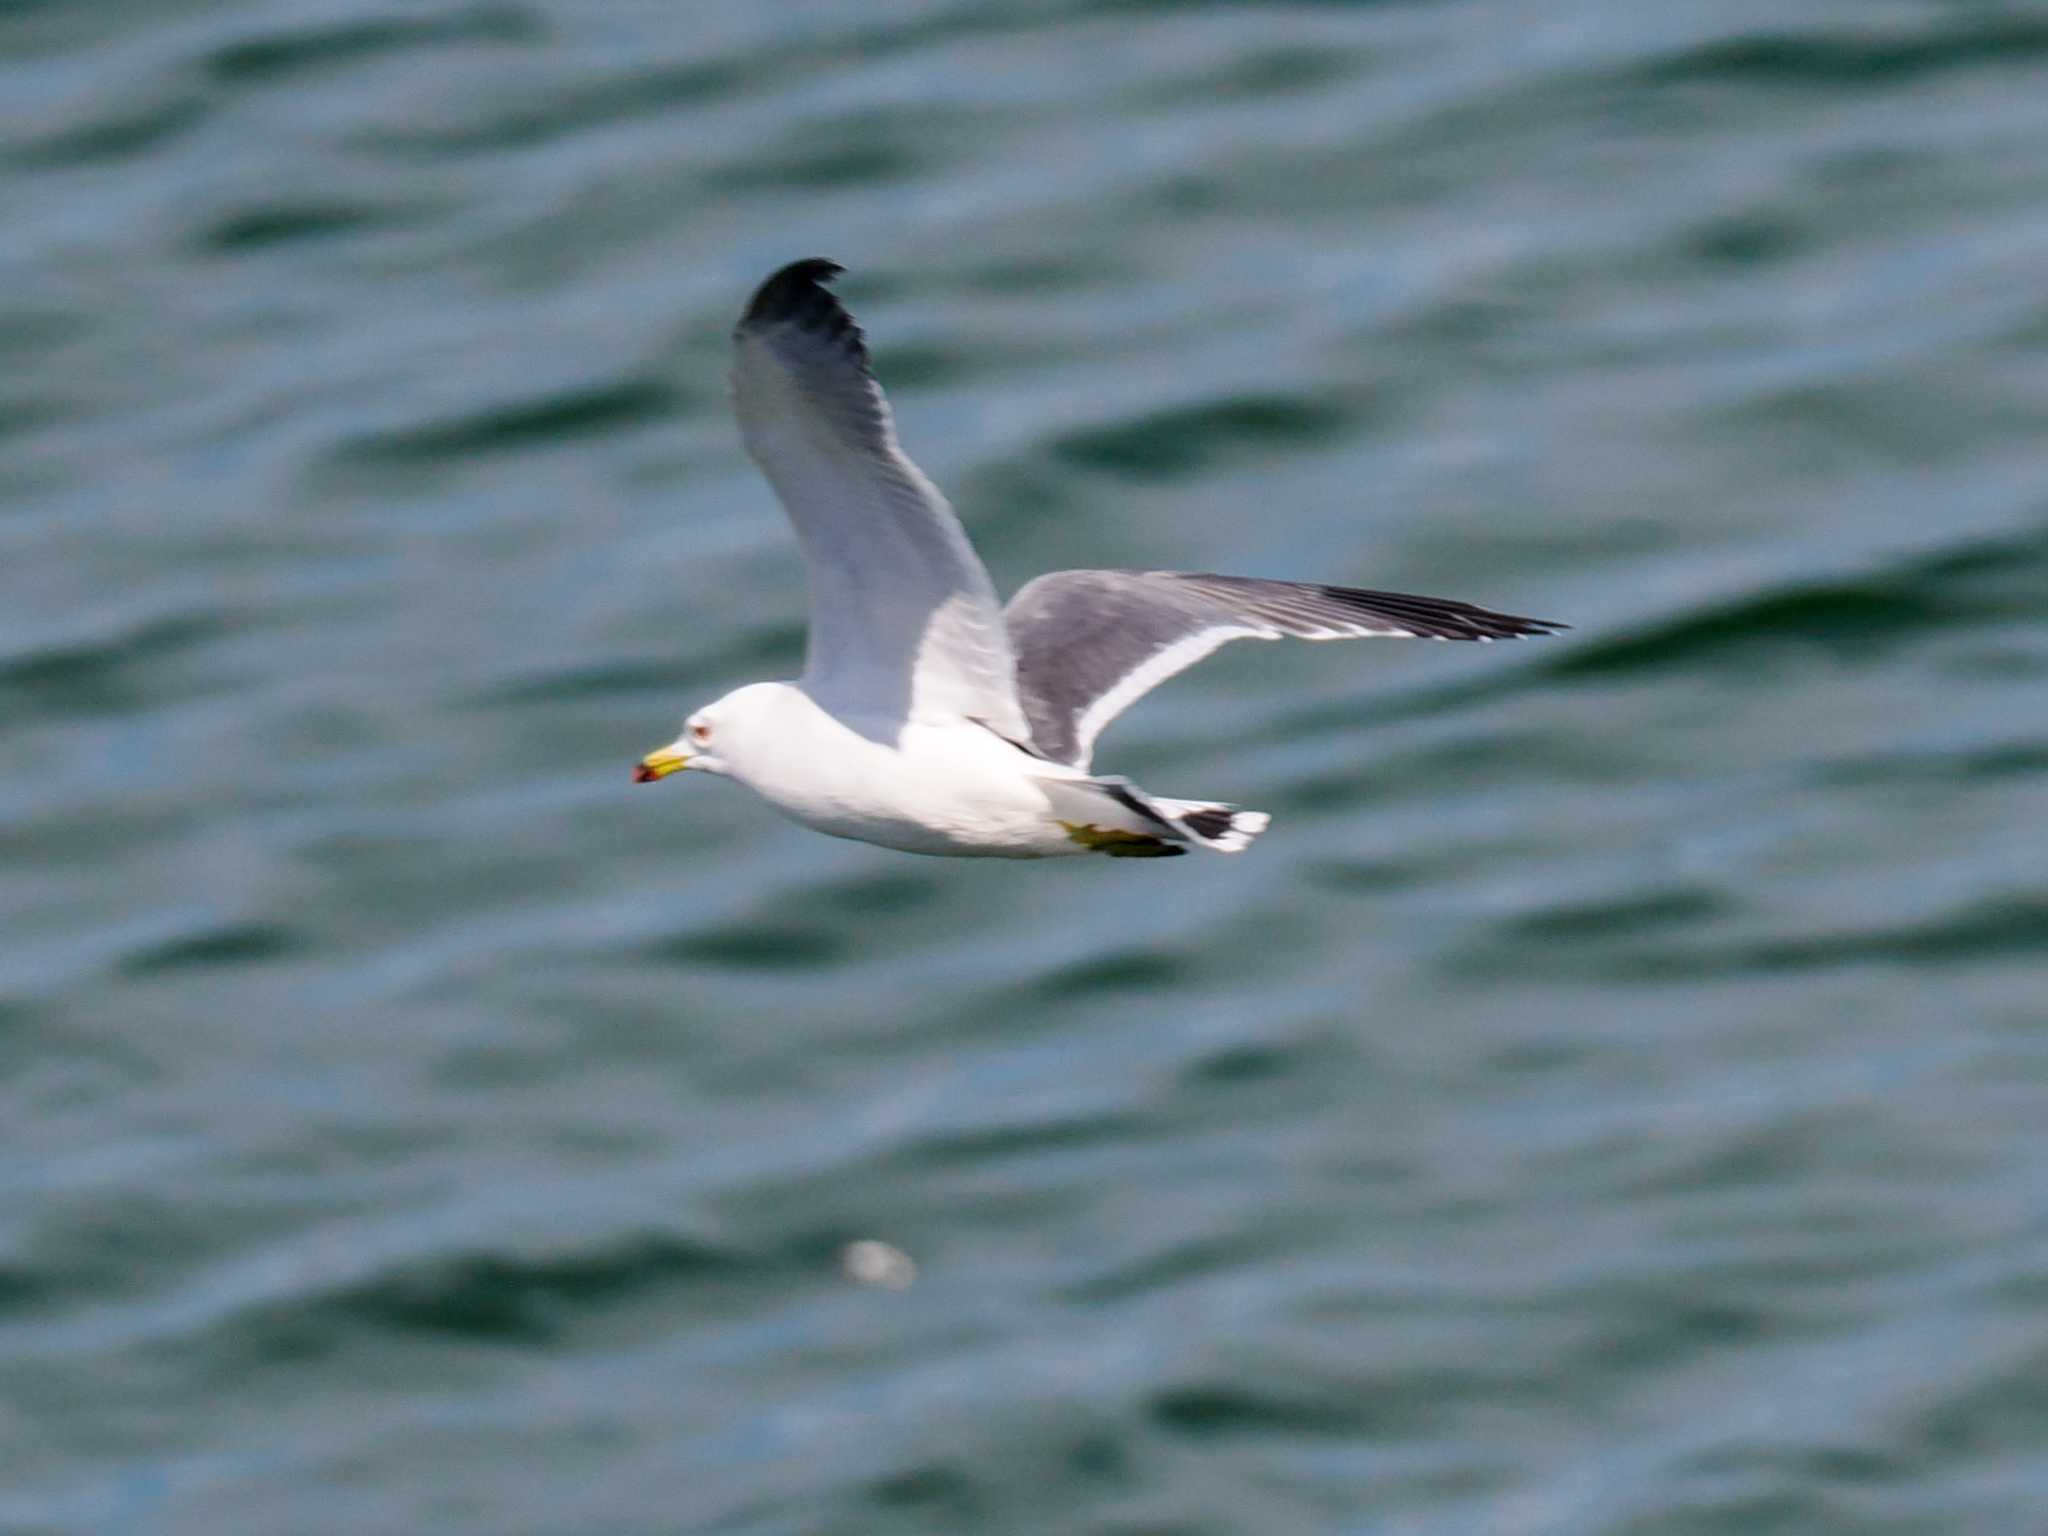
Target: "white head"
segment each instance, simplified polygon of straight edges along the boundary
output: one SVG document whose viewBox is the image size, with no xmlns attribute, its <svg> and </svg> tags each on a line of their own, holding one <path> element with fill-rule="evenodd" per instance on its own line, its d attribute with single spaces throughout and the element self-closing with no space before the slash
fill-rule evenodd
<svg viewBox="0 0 2048 1536">
<path fill-rule="evenodd" d="M 685 721 L 681 734 L 673 743 L 644 757 L 634 771 L 634 782 L 654 782 L 686 768 L 745 779 L 752 753 L 766 736 L 761 728 L 777 710 L 791 687 L 782 683 L 758 683 L 744 686 L 695 711 Z"/>
</svg>

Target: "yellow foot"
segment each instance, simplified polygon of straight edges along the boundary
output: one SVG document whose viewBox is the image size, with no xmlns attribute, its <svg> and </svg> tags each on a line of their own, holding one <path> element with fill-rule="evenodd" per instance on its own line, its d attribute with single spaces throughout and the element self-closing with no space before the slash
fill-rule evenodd
<svg viewBox="0 0 2048 1536">
<path fill-rule="evenodd" d="M 1092 824 L 1061 821 L 1061 825 L 1070 840 L 1086 848 L 1115 857 L 1151 858 L 1180 856 L 1187 851 L 1183 846 L 1146 834 L 1114 828 L 1105 828 Z"/>
</svg>

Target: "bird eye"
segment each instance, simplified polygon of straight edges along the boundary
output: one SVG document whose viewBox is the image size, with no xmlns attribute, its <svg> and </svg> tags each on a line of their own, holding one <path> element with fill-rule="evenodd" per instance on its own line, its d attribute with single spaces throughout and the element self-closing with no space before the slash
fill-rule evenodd
<svg viewBox="0 0 2048 1536">
<path fill-rule="evenodd" d="M 695 742 L 701 745 L 709 741 L 711 734 L 711 730 L 707 723 L 699 721 L 694 721 L 689 723 L 687 728 L 690 738 Z"/>
</svg>

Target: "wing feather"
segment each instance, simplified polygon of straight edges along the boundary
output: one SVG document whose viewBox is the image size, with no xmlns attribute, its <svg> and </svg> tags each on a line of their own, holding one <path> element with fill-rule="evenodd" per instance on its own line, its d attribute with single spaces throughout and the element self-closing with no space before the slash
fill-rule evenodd
<svg viewBox="0 0 2048 1536">
<path fill-rule="evenodd" d="M 1381 636 L 1487 641 L 1546 634 L 1567 626 L 1501 613 L 1459 601 L 1361 589 L 1207 574 L 1154 571 L 1082 570 L 1048 573 L 1029 583 L 1014 596 L 1004 614 L 1016 660 L 1019 693 L 1036 748 L 1053 760 L 1086 768 L 1099 731 L 1139 697 L 1232 640 L 1297 638 L 1312 641 Z"/>
<path fill-rule="evenodd" d="M 811 618 L 803 687 L 825 707 L 854 723 L 894 727 L 912 718 L 973 717 L 1014 738 L 1029 734 L 1015 691 L 1014 663 L 991 581 L 948 502 L 900 448 L 888 402 L 872 372 L 862 332 L 825 286 L 843 270 L 833 262 L 811 258 L 776 271 L 756 292 L 736 330 L 733 381 L 735 407 L 746 448 L 776 491 L 803 548 L 809 568 Z"/>
</svg>

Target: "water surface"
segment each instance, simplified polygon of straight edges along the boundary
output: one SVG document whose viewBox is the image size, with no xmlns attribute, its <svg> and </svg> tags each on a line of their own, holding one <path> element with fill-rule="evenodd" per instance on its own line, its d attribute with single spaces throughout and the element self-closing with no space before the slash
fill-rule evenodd
<svg viewBox="0 0 2048 1536">
<path fill-rule="evenodd" d="M 2048 18 L 2028 5 L 1183 5 L 922 0 L 849 7 L 108 0 L 0 11 L 0 529 L 0 1528 L 12 1532 L 1504 1532 L 1611 1536 L 2032 1530 L 2048 1502 L 2048 1008 L 2048 517 Z M 1276 818 L 1247 857 L 1022 865 L 927 861 L 815 837 L 719 782 L 634 790 L 627 770 L 698 702 L 801 664 L 802 570 L 725 409 L 725 335 L 753 282 L 808 254 L 839 258 L 912 452 L 953 494 L 1004 590 L 1059 565 L 1171 565 L 1431 592 L 1572 622 L 1569 637 L 1510 646 L 1234 647 L 1127 716 L 1098 759 L 1164 794 L 1233 799 Z M 872 1238 L 916 1261 L 907 1291 L 854 1284 L 839 1255 Z"/>
</svg>

